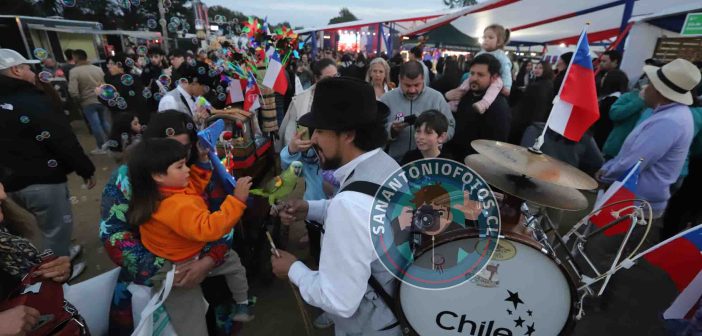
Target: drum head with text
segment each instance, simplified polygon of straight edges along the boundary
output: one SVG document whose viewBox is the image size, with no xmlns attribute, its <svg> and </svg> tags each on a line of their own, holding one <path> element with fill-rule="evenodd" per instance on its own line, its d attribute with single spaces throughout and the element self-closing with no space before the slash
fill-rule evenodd
<svg viewBox="0 0 702 336">
<path fill-rule="evenodd" d="M 559 335 L 571 319 L 572 315 L 574 289 L 566 274 L 553 260 L 538 249 L 508 237 L 500 239 L 496 250 L 488 265 L 471 280 L 453 288 L 437 291 L 427 290 L 404 284 L 400 284 L 399 295 L 400 305 L 405 320 L 418 335 L 481 335 L 485 336 L 508 335 Z M 445 248 L 455 247 L 480 249 L 481 240 L 476 237 L 457 239 L 441 244 Z M 418 261 L 431 259 L 431 255 L 424 253 L 417 258 Z"/>
</svg>

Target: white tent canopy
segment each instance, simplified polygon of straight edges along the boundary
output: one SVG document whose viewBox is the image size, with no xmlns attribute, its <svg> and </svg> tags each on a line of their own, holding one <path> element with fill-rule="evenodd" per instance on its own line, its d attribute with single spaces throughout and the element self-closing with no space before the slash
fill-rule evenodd
<svg viewBox="0 0 702 336">
<path fill-rule="evenodd" d="M 495 22 L 513 30 L 511 40 L 516 44 L 542 44 L 575 43 L 580 32 L 586 23 L 590 23 L 588 30 L 590 41 L 598 41 L 611 38 L 618 35 L 626 0 L 590 0 L 584 1 L 562 0 L 490 0 L 474 6 L 467 7 L 456 13 L 447 15 L 431 20 L 425 24 L 402 32 L 403 35 L 411 36 L 420 34 L 449 23 L 465 34 L 474 37 L 480 37 L 485 27 Z M 636 0 L 634 6 L 631 20 L 661 12 L 669 8 L 694 3 L 700 4 L 699 0 Z"/>
</svg>

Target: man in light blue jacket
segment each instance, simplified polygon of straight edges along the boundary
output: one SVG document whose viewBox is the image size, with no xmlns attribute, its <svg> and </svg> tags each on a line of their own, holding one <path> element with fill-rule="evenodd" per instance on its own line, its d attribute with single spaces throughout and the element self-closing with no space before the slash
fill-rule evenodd
<svg viewBox="0 0 702 336">
<path fill-rule="evenodd" d="M 416 148 L 414 133 L 413 121 L 404 119 L 412 116 L 417 116 L 423 112 L 432 109 L 437 110 L 444 114 L 449 122 L 448 135 L 449 141 L 453 136 L 455 129 L 455 121 L 448 104 L 441 93 L 424 85 L 423 69 L 420 63 L 416 61 L 410 61 L 401 65 L 399 77 L 400 86 L 383 95 L 380 100 L 391 109 L 387 124 L 389 139 L 387 150 L 389 155 L 399 162 L 405 153 Z"/>
</svg>

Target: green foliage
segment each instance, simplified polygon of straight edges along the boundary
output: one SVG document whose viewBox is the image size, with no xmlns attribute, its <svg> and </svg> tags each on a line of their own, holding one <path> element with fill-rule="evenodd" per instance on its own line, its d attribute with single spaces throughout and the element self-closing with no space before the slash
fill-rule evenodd
<svg viewBox="0 0 702 336">
<path fill-rule="evenodd" d="M 239 11 L 232 10 L 228 8 L 221 6 L 213 6 L 208 8 L 208 15 L 210 20 L 214 20 L 215 15 L 221 15 L 225 17 L 229 21 L 235 18 L 239 20 L 239 22 L 243 22 L 248 20 L 248 16 L 243 13 Z"/>
<path fill-rule="evenodd" d="M 158 20 L 160 16 L 158 9 L 158 0 L 141 0 L 138 6 L 132 6 L 130 0 L 73 0 L 77 3 L 75 7 L 64 7 L 61 0 L 0 0 L 0 13 L 5 14 L 45 17 L 60 16 L 66 19 L 74 20 L 99 22 L 103 24 L 104 29 L 137 30 L 148 29 L 147 22 L 150 18 Z M 193 0 L 171 0 L 172 5 L 167 9 L 166 20 L 170 22 L 171 17 L 176 17 L 189 23 L 190 27 L 189 32 L 194 33 L 194 16 L 192 6 Z M 222 15 L 230 21 L 235 18 L 242 22 L 248 21 L 248 16 L 244 13 L 221 6 L 208 7 L 208 15 L 212 21 L 216 15 Z M 290 27 L 288 21 L 277 24 L 271 24 L 271 30 L 284 26 Z M 355 16 L 346 10 L 347 14 L 355 20 Z M 161 27 L 157 26 L 153 31 L 161 31 Z M 263 18 L 252 16 L 262 22 Z"/>
<path fill-rule="evenodd" d="M 349 9 L 344 7 L 339 11 L 339 15 L 338 16 L 331 19 L 330 18 L 329 24 L 333 24 L 346 22 L 358 20 L 358 19 Z"/>
<path fill-rule="evenodd" d="M 36 15 L 37 10 L 29 1 L 20 0 L 16 1 L 0 1 L 0 13 L 6 14 L 23 15 L 31 16 L 32 15 Z"/>
<path fill-rule="evenodd" d="M 469 6 L 477 4 L 477 0 L 442 0 L 444 4 L 445 5 L 451 8 L 455 8 L 460 7 Z"/>
<path fill-rule="evenodd" d="M 76 7 L 63 7 L 61 0 L 13 0 L 11 1 L 0 1 L 0 13 L 7 14 L 25 15 L 42 17 L 61 16 L 66 19 L 75 20 L 101 22 L 105 29 L 137 30 L 147 28 L 146 23 L 149 18 L 159 19 L 159 14 L 156 0 L 141 0 L 139 6 L 132 6 L 130 0 L 76 0 Z M 191 25 L 191 31 L 193 31 L 193 13 L 191 0 L 171 0 L 172 6 L 168 8 L 166 15 L 168 21 L 172 16 L 187 20 Z"/>
</svg>

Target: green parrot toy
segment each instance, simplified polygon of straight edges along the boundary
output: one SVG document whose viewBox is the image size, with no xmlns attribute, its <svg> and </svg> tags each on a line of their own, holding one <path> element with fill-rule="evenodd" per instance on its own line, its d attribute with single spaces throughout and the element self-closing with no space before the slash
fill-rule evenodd
<svg viewBox="0 0 702 336">
<path fill-rule="evenodd" d="M 303 164 L 299 161 L 293 161 L 288 168 L 279 175 L 266 183 L 263 189 L 254 189 L 250 190 L 250 194 L 264 197 L 268 197 L 268 201 L 271 206 L 275 206 L 277 201 L 288 195 L 295 189 L 298 179 L 302 174 Z"/>
</svg>

